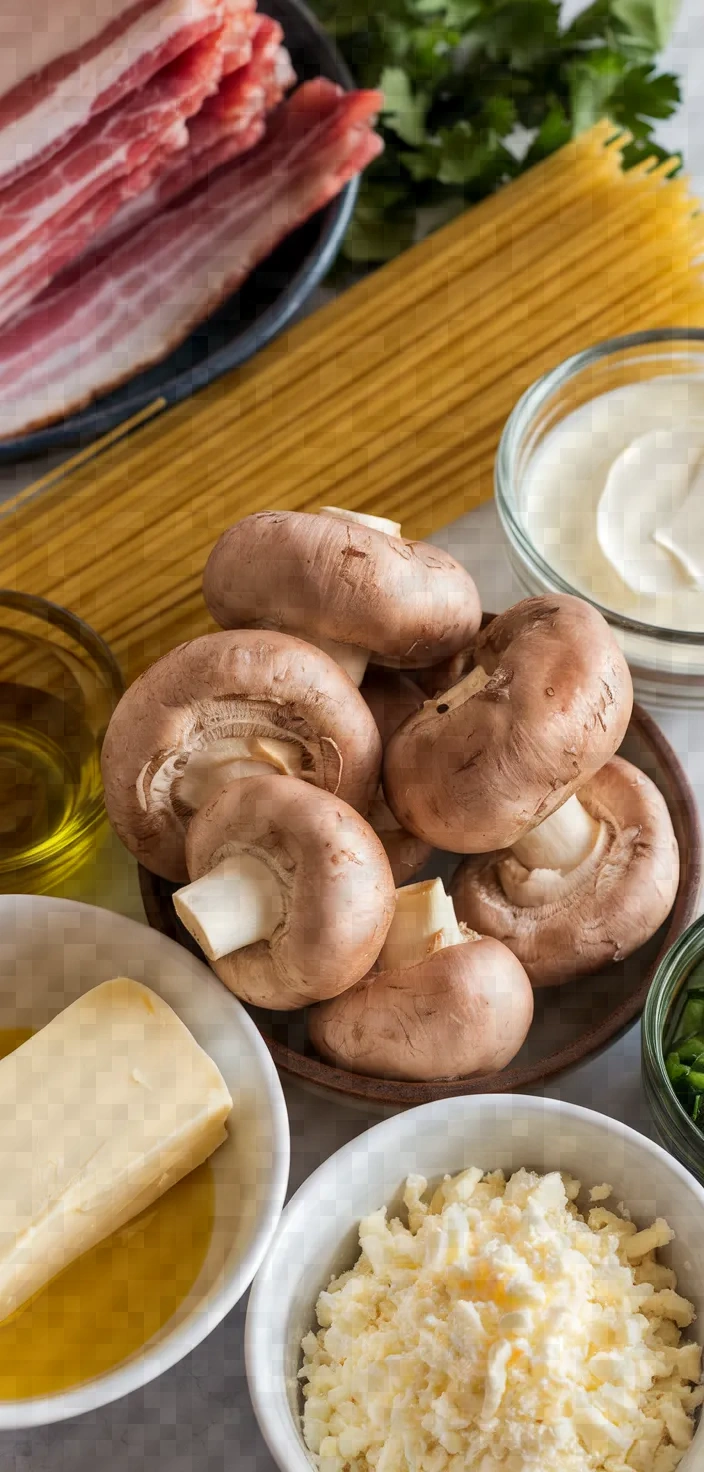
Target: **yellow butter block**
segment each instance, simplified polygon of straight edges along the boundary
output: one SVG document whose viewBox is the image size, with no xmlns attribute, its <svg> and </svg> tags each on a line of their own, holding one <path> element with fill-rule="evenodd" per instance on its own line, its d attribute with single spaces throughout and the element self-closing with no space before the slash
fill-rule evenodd
<svg viewBox="0 0 704 1472">
<path fill-rule="evenodd" d="M 125 977 L 105 982 L 83 995 L 0 1063 L 0 1320 L 4 1320 L 68 1264 L 130 1220 L 211 1155 L 224 1140 L 233 1100 L 218 1069 L 168 1004 L 147 987 Z"/>
</svg>

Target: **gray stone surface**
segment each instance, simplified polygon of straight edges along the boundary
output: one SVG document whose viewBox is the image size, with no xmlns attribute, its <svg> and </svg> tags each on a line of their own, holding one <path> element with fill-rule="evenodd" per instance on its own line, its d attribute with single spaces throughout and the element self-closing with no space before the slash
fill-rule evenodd
<svg viewBox="0 0 704 1472">
<path fill-rule="evenodd" d="M 17 1433 L 0 1433 L 0 1472 L 96 1472 L 188 1472 L 276 1472 L 251 1412 L 244 1370 L 243 1335 L 245 1300 L 198 1350 L 146 1389 L 96 1413 L 49 1428 Z M 649 1133 L 649 1121 L 640 1083 L 639 1032 L 637 1027 L 598 1058 L 547 1087 L 543 1092 L 607 1113 Z M 292 1140 L 290 1195 L 325 1158 L 380 1118 L 336 1103 L 325 1103 L 294 1085 L 285 1086 Z M 510 574 L 493 505 L 489 505 L 457 522 L 433 540 L 449 547 L 476 575 L 485 608 L 501 609 L 521 595 Z M 82 896 L 142 918 L 133 869 L 116 845 L 107 849 L 94 889 Z M 659 717 L 668 734 L 687 764 L 704 806 L 704 720 L 676 715 Z"/>
</svg>

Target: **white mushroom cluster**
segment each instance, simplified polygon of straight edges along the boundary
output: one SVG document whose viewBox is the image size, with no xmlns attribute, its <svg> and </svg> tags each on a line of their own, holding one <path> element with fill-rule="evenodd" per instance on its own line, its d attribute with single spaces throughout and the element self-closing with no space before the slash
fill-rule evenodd
<svg viewBox="0 0 704 1472">
<path fill-rule="evenodd" d="M 447 553 L 403 537 L 397 523 L 325 507 L 319 513 L 269 512 L 247 517 L 221 535 L 206 565 L 202 591 L 220 630 L 179 646 L 147 670 L 128 690 L 111 719 L 101 757 L 108 815 L 120 838 L 145 868 L 176 885 L 175 910 L 224 983 L 246 1003 L 280 1011 L 308 1007 L 309 1040 L 324 1061 L 351 1072 L 405 1080 L 456 1078 L 502 1069 L 518 1053 L 533 1019 L 533 987 L 567 981 L 629 954 L 657 929 L 673 904 L 679 873 L 677 846 L 665 802 L 647 777 L 615 756 L 629 723 L 633 692 L 627 667 L 604 619 L 588 605 L 570 597 L 528 599 L 492 621 L 482 633 L 479 597 L 471 576 Z M 434 849 L 464 855 L 447 896 L 440 880 L 416 880 Z"/>
</svg>

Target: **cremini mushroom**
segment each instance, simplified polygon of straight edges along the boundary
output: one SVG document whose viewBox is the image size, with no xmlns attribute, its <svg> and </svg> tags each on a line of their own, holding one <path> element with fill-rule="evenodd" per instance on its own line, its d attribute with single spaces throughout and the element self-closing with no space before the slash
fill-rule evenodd
<svg viewBox="0 0 704 1472">
<path fill-rule="evenodd" d="M 419 1081 L 481 1074 L 504 1068 L 520 1049 L 533 1017 L 533 993 L 525 970 L 507 947 L 492 939 L 484 938 L 457 923 L 453 906 L 439 879 L 409 885 L 397 892 L 395 915 L 373 972 L 340 996 L 311 1009 L 308 1020 L 310 1041 L 322 1058 L 330 1064 L 360 1074 L 400 1080 Z"/>
<path fill-rule="evenodd" d="M 187 832 L 186 853 L 191 882 L 173 895 L 177 914 L 204 951 L 221 980 L 241 999 L 271 1009 L 294 1009 L 337 994 L 361 979 L 379 954 L 395 910 L 394 882 L 383 847 L 367 822 L 338 797 L 290 776 L 258 776 L 231 783 L 194 816 Z"/>
<path fill-rule="evenodd" d="M 653 935 L 672 909 L 679 879 L 679 854 L 670 816 L 662 794 L 644 773 L 616 756 L 579 790 L 579 810 L 584 816 L 584 834 L 592 839 L 591 846 L 585 842 L 581 858 L 573 864 L 574 831 L 564 812 L 567 804 L 542 826 L 503 852 L 469 857 L 459 867 L 450 886 L 459 918 L 469 925 L 501 939 L 522 962 L 534 986 L 558 985 L 628 956 Z"/>
<path fill-rule="evenodd" d="M 231 781 L 260 773 L 292 775 L 332 792 L 361 812 L 366 810 L 378 786 L 382 744 L 372 714 L 353 683 L 334 660 L 314 646 L 274 631 L 242 630 L 208 634 L 177 647 L 144 672 L 125 693 L 112 716 L 103 746 L 102 765 L 107 810 L 110 821 L 127 848 L 151 871 L 177 883 L 186 880 L 185 835 L 192 816 Z"/>
<path fill-rule="evenodd" d="M 422 670 L 414 671 L 413 677 L 426 698 L 435 699 L 458 683 L 473 667 L 475 660 L 474 644 L 438 664 Z"/>
<path fill-rule="evenodd" d="M 396 731 L 385 751 L 383 782 L 386 799 L 399 824 L 435 847 L 461 853 L 482 853 L 523 843 L 524 861 L 532 866 L 549 863 L 573 868 L 586 857 L 596 841 L 596 826 L 573 794 L 613 756 L 625 735 L 632 707 L 632 683 L 627 664 L 604 618 L 590 605 L 570 595 L 527 599 L 493 620 L 475 640 L 475 666 L 452 689 L 427 702 Z"/>
<path fill-rule="evenodd" d="M 448 553 L 424 543 L 403 539 L 400 525 L 385 519 L 325 506 L 318 514 L 288 511 L 256 513 L 245 518 L 223 533 L 209 556 L 203 579 L 204 598 L 215 620 L 225 628 L 257 626 L 281 629 L 320 646 L 339 661 L 359 686 L 369 659 L 378 664 L 411 668 L 434 664 L 467 645 L 480 625 L 480 601 L 472 578 Z"/>
<path fill-rule="evenodd" d="M 400 724 L 423 705 L 424 695 L 412 678 L 403 672 L 376 668 L 370 666 L 361 685 L 361 693 L 373 714 L 384 748 Z M 387 854 L 396 885 L 400 886 L 416 876 L 428 860 L 432 852 L 431 846 L 402 828 L 395 818 L 384 798 L 381 783 L 369 809 L 368 820 L 380 838 Z"/>
</svg>

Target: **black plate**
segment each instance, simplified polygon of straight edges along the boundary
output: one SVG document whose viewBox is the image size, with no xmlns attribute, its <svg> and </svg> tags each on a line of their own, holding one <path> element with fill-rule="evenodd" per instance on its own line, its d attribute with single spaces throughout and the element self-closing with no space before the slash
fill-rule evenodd
<svg viewBox="0 0 704 1472">
<path fill-rule="evenodd" d="M 339 248 L 355 204 L 358 180 L 350 181 L 336 199 L 283 242 L 234 295 L 192 333 L 180 347 L 163 360 L 88 407 L 50 427 L 0 443 L 0 464 L 52 450 L 79 448 L 111 430 L 161 397 L 169 406 L 183 400 L 229 370 L 238 367 L 273 339 L 300 309 L 328 271 Z M 260 0 L 260 9 L 281 23 L 299 82 L 321 75 L 349 89 L 354 83 L 334 44 L 301 0 Z"/>
</svg>

